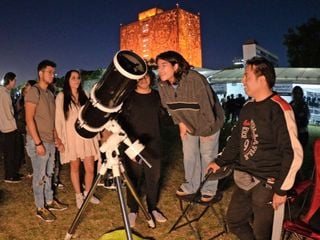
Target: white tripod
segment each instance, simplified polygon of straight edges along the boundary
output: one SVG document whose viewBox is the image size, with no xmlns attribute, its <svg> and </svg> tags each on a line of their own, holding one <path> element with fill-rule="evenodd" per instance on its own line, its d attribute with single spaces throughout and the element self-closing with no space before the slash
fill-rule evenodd
<svg viewBox="0 0 320 240">
<path fill-rule="evenodd" d="M 66 235 L 64 240 L 70 240 L 75 232 L 77 227 L 79 223 L 79 220 L 88 204 L 89 200 L 92 196 L 98 183 L 100 182 L 102 176 L 106 173 L 107 169 L 112 169 L 113 176 L 115 181 L 122 214 L 123 221 L 125 226 L 126 234 L 128 240 L 132 240 L 132 233 L 130 227 L 127 211 L 122 191 L 121 184 L 121 177 L 123 178 L 132 195 L 140 207 L 147 220 L 149 228 L 154 228 L 155 226 L 154 221 L 143 205 L 134 189 L 132 184 L 130 180 L 126 174 L 121 162 L 119 159 L 119 146 L 123 141 L 128 147 L 125 151 L 126 155 L 131 159 L 135 159 L 137 155 L 148 167 L 152 167 L 140 154 L 144 147 L 137 139 L 133 144 L 125 132 L 117 122 L 116 120 L 109 120 L 104 126 L 106 130 L 110 131 L 112 133 L 105 143 L 104 142 L 100 148 L 100 151 L 104 153 L 105 152 L 107 157 L 107 161 L 104 161 L 94 182 L 93 185 L 85 199 Z"/>
</svg>

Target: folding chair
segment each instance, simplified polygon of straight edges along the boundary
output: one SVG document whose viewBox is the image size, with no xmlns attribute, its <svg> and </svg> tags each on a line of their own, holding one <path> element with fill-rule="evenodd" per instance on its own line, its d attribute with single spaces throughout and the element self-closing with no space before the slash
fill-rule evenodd
<svg viewBox="0 0 320 240">
<path fill-rule="evenodd" d="M 198 229 L 197 229 L 191 224 L 194 222 L 198 222 L 205 214 L 210 208 L 213 216 L 215 216 L 219 223 L 218 226 L 224 228 L 219 232 L 215 235 L 208 239 L 214 239 L 223 234 L 228 233 L 227 225 L 224 217 L 223 206 L 218 207 L 220 208 L 219 214 L 216 210 L 214 205 L 221 201 L 222 197 L 222 192 L 217 191 L 216 196 L 209 202 L 201 202 L 201 190 L 203 186 L 208 179 L 215 180 L 221 179 L 231 174 L 233 168 L 229 167 L 224 167 L 226 168 L 221 168 L 221 171 L 214 173 L 210 172 L 206 175 L 204 180 L 200 184 L 200 185 L 195 194 L 190 195 L 182 197 L 178 196 L 181 214 L 169 231 L 169 233 L 180 228 L 184 226 L 189 225 L 194 234 L 197 239 L 202 239 Z M 189 213 L 195 205 L 203 207 L 202 211 L 195 217 L 191 217 Z M 185 222 L 181 222 L 184 218 Z"/>
<path fill-rule="evenodd" d="M 311 218 L 320 206 L 320 139 L 317 139 L 314 144 L 314 160 L 315 164 L 314 171 L 314 178 L 313 185 L 307 182 L 303 182 L 294 187 L 294 190 L 296 190 L 296 196 L 289 198 L 287 202 L 289 207 L 288 206 L 289 214 L 289 219 L 284 221 L 283 228 L 284 230 L 283 239 L 289 239 L 292 234 L 297 239 L 304 239 L 306 238 L 320 240 L 320 234 L 311 229 L 309 224 L 308 224 Z M 291 208 L 290 204 L 295 201 L 298 197 L 300 195 L 304 192 L 310 189 L 312 190 L 312 195 L 309 209 L 304 217 L 299 218 L 302 211 L 302 209 L 299 212 L 298 217 L 293 218 L 291 215 Z M 306 200 L 304 200 L 302 208 L 304 206 Z"/>
</svg>

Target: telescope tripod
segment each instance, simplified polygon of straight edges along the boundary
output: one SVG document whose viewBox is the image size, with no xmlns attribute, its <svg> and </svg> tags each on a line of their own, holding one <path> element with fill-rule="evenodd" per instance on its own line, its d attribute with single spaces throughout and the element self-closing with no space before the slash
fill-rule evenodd
<svg viewBox="0 0 320 240">
<path fill-rule="evenodd" d="M 126 231 L 126 235 L 128 240 L 133 240 L 126 207 L 121 185 L 121 176 L 132 195 L 138 204 L 146 218 L 150 228 L 155 228 L 155 223 L 151 216 L 143 205 L 136 192 L 130 180 L 126 174 L 123 166 L 119 158 L 119 152 L 118 147 L 121 142 L 125 142 L 129 147 L 132 147 L 130 151 L 134 151 L 137 155 L 139 154 L 133 146 L 130 141 L 124 133 L 120 127 L 121 131 L 113 133 L 105 143 L 101 146 L 100 150 L 107 153 L 107 159 L 103 163 L 95 180 L 81 207 L 77 213 L 65 237 L 65 240 L 70 240 L 75 232 L 80 222 L 80 218 L 84 212 L 87 206 L 89 201 L 93 194 L 98 184 L 107 171 L 107 169 L 112 169 L 113 176 L 116 184 L 116 188 L 121 209 L 122 217 Z M 129 153 L 126 151 L 127 155 L 131 155 Z M 116 122 L 116 126 L 119 127 L 119 126 Z M 144 162 L 148 165 L 145 159 Z"/>
</svg>

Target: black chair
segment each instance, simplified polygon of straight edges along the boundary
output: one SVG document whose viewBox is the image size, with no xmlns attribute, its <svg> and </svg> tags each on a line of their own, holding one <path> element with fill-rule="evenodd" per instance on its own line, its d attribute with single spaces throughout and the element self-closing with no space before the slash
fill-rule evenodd
<svg viewBox="0 0 320 240">
<path fill-rule="evenodd" d="M 191 224 L 194 222 L 199 222 L 201 219 L 207 212 L 210 209 L 213 216 L 217 219 L 219 224 L 213 227 L 221 227 L 222 225 L 222 230 L 210 238 L 208 239 L 214 239 L 228 232 L 227 225 L 224 216 L 224 211 L 223 207 L 225 207 L 218 203 L 222 200 L 223 194 L 221 191 L 217 191 L 213 199 L 209 202 L 201 202 L 201 190 L 203 186 L 207 180 L 216 180 L 221 179 L 231 174 L 233 168 L 229 167 L 224 167 L 216 173 L 209 172 L 201 183 L 195 194 L 184 196 L 177 196 L 179 200 L 179 204 L 181 212 L 181 214 L 176 221 L 169 231 L 169 233 L 187 225 L 191 228 L 196 238 L 197 239 L 201 239 L 201 235 L 198 229 Z M 203 209 L 195 216 L 191 216 L 190 211 L 197 205 Z"/>
</svg>

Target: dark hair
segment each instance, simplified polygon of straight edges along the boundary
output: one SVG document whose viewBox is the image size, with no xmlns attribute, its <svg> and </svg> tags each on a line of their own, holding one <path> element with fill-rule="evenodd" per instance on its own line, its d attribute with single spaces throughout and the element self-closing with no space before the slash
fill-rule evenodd
<svg viewBox="0 0 320 240">
<path fill-rule="evenodd" d="M 148 68 L 146 75 L 148 75 L 150 78 L 150 86 L 152 86 L 156 84 L 155 82 L 156 76 L 154 72 L 153 72 L 151 68 Z"/>
<path fill-rule="evenodd" d="M 39 71 L 44 69 L 48 66 L 55 68 L 56 68 L 56 63 L 50 60 L 45 60 L 41 61 L 38 65 L 37 71 L 39 72 Z"/>
<path fill-rule="evenodd" d="M 12 72 L 11 72 L 7 72 L 4 77 L 4 86 L 7 86 L 11 80 L 12 81 L 14 78 L 15 80 L 16 74 Z"/>
<path fill-rule="evenodd" d="M 77 70 L 71 70 L 67 72 L 64 78 L 64 83 L 63 87 L 64 99 L 63 108 L 65 119 L 69 118 L 68 117 L 69 110 L 71 106 L 71 102 L 72 103 L 76 104 L 72 98 L 72 94 L 70 86 L 70 78 L 72 73 L 75 72 L 79 74 L 80 76 L 80 72 Z M 78 88 L 79 100 L 79 102 L 81 106 L 85 104 L 88 99 L 82 87 L 82 86 L 81 82 Z"/>
<path fill-rule="evenodd" d="M 190 65 L 185 59 L 182 55 L 177 52 L 173 51 L 167 51 L 160 54 L 156 57 L 156 63 L 160 59 L 170 62 L 173 65 L 178 64 L 178 68 L 177 72 L 174 73 L 174 77 L 175 77 L 177 81 L 180 81 L 183 74 L 187 74 L 191 67 Z"/>
<path fill-rule="evenodd" d="M 28 85 L 32 86 L 36 84 L 38 82 L 35 80 L 28 80 L 26 84 L 27 85 Z"/>
<path fill-rule="evenodd" d="M 256 66 L 255 67 L 254 72 L 257 77 L 261 76 L 265 76 L 267 83 L 270 89 L 274 86 L 276 78 L 275 71 L 273 64 L 266 59 L 262 57 L 254 57 L 248 60 L 247 59 L 246 65 Z"/>
<path fill-rule="evenodd" d="M 304 96 L 303 89 L 299 86 L 295 86 L 292 90 L 292 97 L 294 101 L 299 101 L 303 100 L 303 94 Z"/>
</svg>

